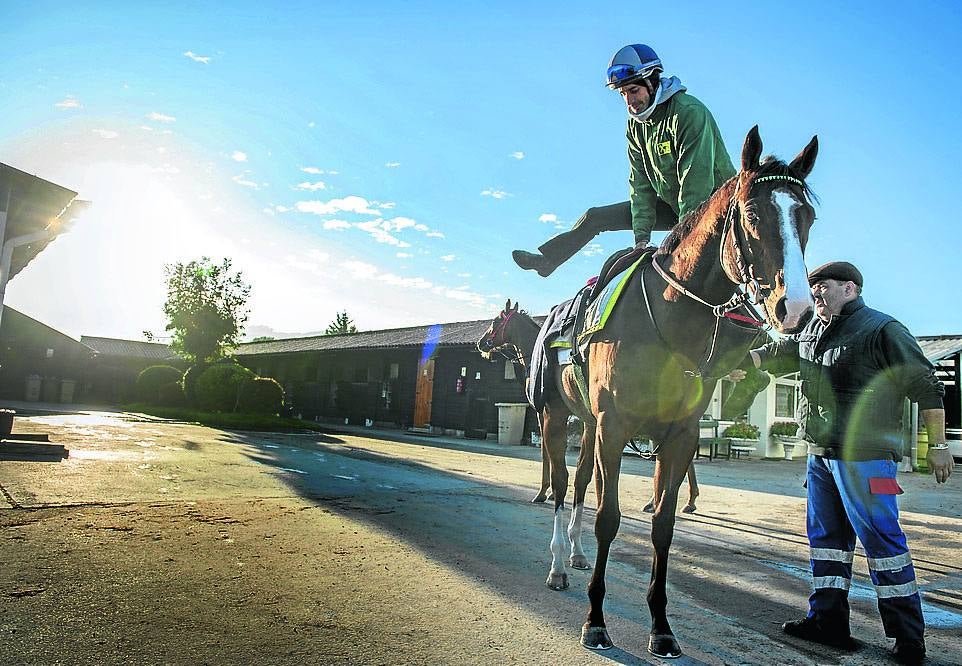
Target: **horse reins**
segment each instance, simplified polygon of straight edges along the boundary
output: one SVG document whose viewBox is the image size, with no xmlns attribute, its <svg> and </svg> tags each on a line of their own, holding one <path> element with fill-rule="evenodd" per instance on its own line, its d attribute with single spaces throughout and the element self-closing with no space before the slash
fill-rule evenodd
<svg viewBox="0 0 962 666">
<path fill-rule="evenodd" d="M 661 278 L 673 288 L 689 298 L 709 308 L 716 318 L 714 331 L 705 357 L 695 370 L 686 370 L 685 375 L 701 377 L 704 369 L 713 357 L 721 318 L 729 319 L 761 330 L 767 324 L 763 320 L 736 313 L 737 309 L 744 306 L 757 315 L 756 306 L 764 303 L 763 291 L 771 292 L 771 284 L 762 284 L 755 272 L 754 264 L 746 261 L 743 240 L 738 231 L 741 226 L 735 223 L 739 207 L 738 196 L 741 190 L 741 180 L 738 180 L 729 205 L 720 239 L 719 260 L 726 275 L 736 286 L 736 292 L 727 302 L 715 305 L 693 293 L 661 267 L 656 257 L 652 257 L 651 265 Z M 725 258 L 726 242 L 730 234 L 735 253 L 734 262 L 739 276 L 733 276 L 726 265 Z M 800 179 L 786 175 L 770 175 L 757 178 L 752 183 L 781 180 L 805 187 Z M 659 330 L 652 311 L 646 288 L 642 279 L 644 298 L 649 316 L 659 337 L 665 345 L 670 347 Z"/>
<path fill-rule="evenodd" d="M 505 338 L 506 328 L 507 324 L 516 312 L 514 309 L 501 313 L 505 315 L 497 327 L 492 329 L 492 333 L 491 337 L 492 343 L 492 351 L 496 351 L 502 355 L 507 360 L 524 365 L 523 361 L 524 359 L 523 353 L 515 344 L 509 344 Z M 507 347 L 513 349 L 515 353 L 513 357 L 503 350 Z M 500 336 L 501 342 L 497 342 Z"/>
</svg>

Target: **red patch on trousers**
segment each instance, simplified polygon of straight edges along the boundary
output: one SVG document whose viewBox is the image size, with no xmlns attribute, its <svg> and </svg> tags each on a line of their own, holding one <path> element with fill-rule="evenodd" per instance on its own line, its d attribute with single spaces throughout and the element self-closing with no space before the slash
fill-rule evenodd
<svg viewBox="0 0 962 666">
<path fill-rule="evenodd" d="M 869 478 L 870 492 L 877 495 L 898 495 L 904 492 L 894 478 Z"/>
</svg>

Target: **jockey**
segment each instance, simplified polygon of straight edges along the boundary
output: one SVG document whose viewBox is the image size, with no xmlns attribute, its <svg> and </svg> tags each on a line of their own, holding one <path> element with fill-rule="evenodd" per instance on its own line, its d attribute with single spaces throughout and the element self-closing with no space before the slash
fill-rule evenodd
<svg viewBox="0 0 962 666">
<path fill-rule="evenodd" d="M 653 49 L 642 44 L 624 46 L 613 55 L 607 71 L 607 86 L 621 94 L 628 111 L 627 129 L 630 201 L 589 209 L 570 230 L 553 237 L 539 248 L 541 254 L 515 250 L 512 254 L 514 260 L 522 269 L 534 269 L 544 278 L 582 248 L 600 232 L 633 229 L 636 247 L 647 247 L 652 230 L 670 230 L 680 218 L 699 206 L 735 173 L 714 118 L 702 102 L 686 93 L 686 88 L 676 76 L 662 77 L 662 62 Z"/>
</svg>

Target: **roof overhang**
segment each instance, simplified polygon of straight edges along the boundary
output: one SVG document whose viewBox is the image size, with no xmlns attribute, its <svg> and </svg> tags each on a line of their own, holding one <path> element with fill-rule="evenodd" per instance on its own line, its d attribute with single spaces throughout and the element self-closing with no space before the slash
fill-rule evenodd
<svg viewBox="0 0 962 666">
<path fill-rule="evenodd" d="M 2 240 L 4 245 L 9 241 L 21 239 L 13 248 L 10 268 L 5 280 L 10 280 L 18 273 L 52 241 L 63 232 L 90 203 L 76 200 L 78 193 L 0 162 L 0 216 L 6 216 Z"/>
</svg>

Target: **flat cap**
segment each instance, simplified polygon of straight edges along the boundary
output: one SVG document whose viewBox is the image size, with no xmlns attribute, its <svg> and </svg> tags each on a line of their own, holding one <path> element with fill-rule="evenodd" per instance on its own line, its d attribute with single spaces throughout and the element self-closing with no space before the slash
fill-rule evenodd
<svg viewBox="0 0 962 666">
<path fill-rule="evenodd" d="M 844 261 L 836 261 L 826 263 L 816 268 L 809 273 L 808 278 L 809 284 L 811 285 L 821 280 L 830 279 L 841 281 L 851 281 L 861 288 L 863 285 L 863 278 L 861 272 L 851 263 Z"/>
</svg>

